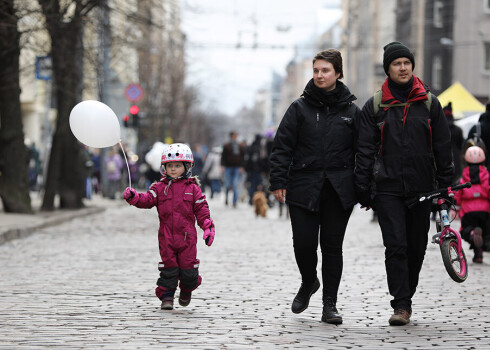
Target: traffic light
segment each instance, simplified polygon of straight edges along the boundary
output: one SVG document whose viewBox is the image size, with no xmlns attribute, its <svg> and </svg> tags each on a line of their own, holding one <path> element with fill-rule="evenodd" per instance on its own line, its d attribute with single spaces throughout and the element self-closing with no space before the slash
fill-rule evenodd
<svg viewBox="0 0 490 350">
<path fill-rule="evenodd" d="M 139 117 L 138 115 L 139 111 L 139 107 L 136 105 L 132 105 L 129 110 L 129 111 L 131 115 L 132 121 L 132 125 L 133 127 L 137 127 L 138 125 Z"/>
<path fill-rule="evenodd" d="M 129 127 L 129 117 L 128 115 L 124 115 L 123 118 L 124 127 Z"/>
</svg>

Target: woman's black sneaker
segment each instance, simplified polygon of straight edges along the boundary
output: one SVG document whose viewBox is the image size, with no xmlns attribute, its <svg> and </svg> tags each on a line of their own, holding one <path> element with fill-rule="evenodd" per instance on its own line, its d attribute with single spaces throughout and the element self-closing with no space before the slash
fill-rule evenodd
<svg viewBox="0 0 490 350">
<path fill-rule="evenodd" d="M 304 311 L 308 307 L 311 296 L 319 289 L 320 285 L 318 278 L 317 278 L 314 283 L 310 285 L 305 285 L 303 282 L 296 296 L 293 301 L 291 309 L 293 313 L 300 313 Z"/>
<path fill-rule="evenodd" d="M 336 307 L 336 298 L 328 297 L 324 299 L 324 303 L 322 317 L 322 322 L 325 322 L 331 324 L 342 324 L 343 320 Z"/>
</svg>

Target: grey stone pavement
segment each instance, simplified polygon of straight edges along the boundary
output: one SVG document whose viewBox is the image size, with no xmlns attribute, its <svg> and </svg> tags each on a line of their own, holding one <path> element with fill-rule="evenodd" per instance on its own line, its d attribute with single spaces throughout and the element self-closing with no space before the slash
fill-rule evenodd
<svg viewBox="0 0 490 350">
<path fill-rule="evenodd" d="M 468 280 L 460 284 L 453 282 L 445 271 L 438 247 L 429 243 L 418 289 L 413 301 L 412 323 L 402 327 L 390 327 L 387 322 L 391 312 L 384 268 L 384 252 L 378 225 L 371 222 L 371 213 L 355 208 L 348 227 L 344 244 L 344 268 L 338 304 L 345 322 L 338 326 L 320 322 L 322 307 L 320 291 L 314 295 L 307 310 L 297 316 L 290 311 L 290 304 L 300 284 L 299 276 L 294 259 L 289 220 L 279 217 L 277 207 L 270 210 L 267 218 L 255 218 L 252 208 L 241 202 L 236 210 L 225 206 L 221 197 L 208 200 L 216 226 L 216 237 L 213 245 L 207 248 L 201 239 L 197 245 L 203 283 L 193 294 L 192 303 L 187 307 L 176 305 L 173 311 L 159 310 L 160 302 L 154 295 L 158 260 L 157 236 L 158 221 L 155 209 L 145 210 L 131 207 L 121 200 L 113 201 L 94 197 L 83 210 L 25 215 L 0 214 L 0 329 L 0 349 L 72 349 L 304 349 L 490 349 L 490 253 L 481 266 L 471 263 L 473 253 L 464 245 L 470 263 Z"/>
</svg>

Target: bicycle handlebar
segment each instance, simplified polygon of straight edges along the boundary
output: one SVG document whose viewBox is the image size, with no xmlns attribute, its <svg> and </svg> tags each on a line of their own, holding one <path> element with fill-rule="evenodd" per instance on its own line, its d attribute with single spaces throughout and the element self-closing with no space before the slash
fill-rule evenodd
<svg viewBox="0 0 490 350">
<path fill-rule="evenodd" d="M 442 195 L 447 194 L 451 191 L 457 191 L 464 188 L 469 188 L 472 186 L 471 182 L 468 182 L 463 184 L 451 187 L 444 188 L 438 189 L 434 191 L 419 195 L 419 196 L 414 199 L 410 199 L 407 203 L 410 208 L 418 202 L 421 202 L 432 199 L 432 198 L 436 198 Z"/>
</svg>

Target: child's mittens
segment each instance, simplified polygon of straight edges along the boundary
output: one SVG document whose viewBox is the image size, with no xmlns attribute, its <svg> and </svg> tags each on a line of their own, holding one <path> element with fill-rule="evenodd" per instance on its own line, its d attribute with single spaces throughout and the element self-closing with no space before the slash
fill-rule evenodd
<svg viewBox="0 0 490 350">
<path fill-rule="evenodd" d="M 123 198 L 130 204 L 133 205 L 137 203 L 139 197 L 137 192 L 133 188 L 127 187 L 124 192 L 123 194 Z"/>
<path fill-rule="evenodd" d="M 203 235 L 203 239 L 204 239 L 207 246 L 211 246 L 212 242 L 213 244 L 215 233 L 214 224 L 212 220 L 210 219 L 206 219 L 203 224 L 204 233 Z"/>
</svg>

